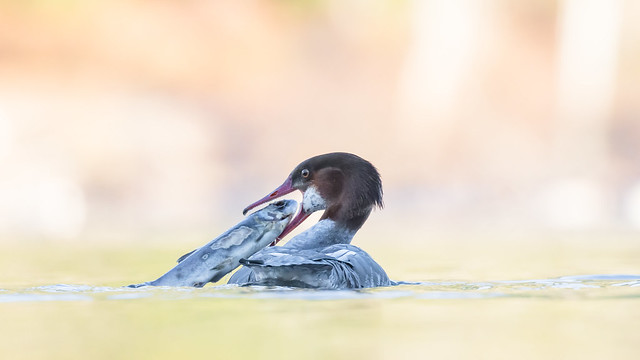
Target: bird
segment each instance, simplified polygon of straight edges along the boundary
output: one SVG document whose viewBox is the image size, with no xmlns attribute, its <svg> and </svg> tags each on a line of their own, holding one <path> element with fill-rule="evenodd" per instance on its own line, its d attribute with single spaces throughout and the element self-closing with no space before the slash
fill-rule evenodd
<svg viewBox="0 0 640 360">
<path fill-rule="evenodd" d="M 268 246 L 240 262 L 243 266 L 230 277 L 228 284 L 275 286 L 324 289 L 356 289 L 393 285 L 383 268 L 368 254 L 360 248 L 350 244 L 355 234 L 364 224 L 374 208 L 383 208 L 383 194 L 381 177 L 377 169 L 368 161 L 354 154 L 343 152 L 333 152 L 312 157 L 297 165 L 281 186 L 263 198 L 246 207 L 243 214 L 258 206 L 297 190 L 302 192 L 302 202 L 296 215 L 271 245 L 274 245 L 316 211 L 324 211 L 319 221 L 310 228 L 294 237 L 283 246 Z"/>
</svg>

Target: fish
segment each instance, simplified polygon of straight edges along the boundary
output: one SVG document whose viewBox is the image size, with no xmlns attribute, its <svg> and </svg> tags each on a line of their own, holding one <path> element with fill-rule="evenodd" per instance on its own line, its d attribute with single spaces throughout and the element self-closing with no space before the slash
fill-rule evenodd
<svg viewBox="0 0 640 360">
<path fill-rule="evenodd" d="M 180 257 L 176 266 L 160 277 L 153 281 L 130 285 L 128 287 L 136 288 L 144 286 L 202 287 L 209 282 L 216 282 L 239 266 L 241 259 L 245 259 L 273 243 L 289 223 L 296 212 L 299 204 L 294 200 L 287 199 L 272 203 L 265 207 L 249 215 L 245 219 L 205 245 Z"/>
</svg>

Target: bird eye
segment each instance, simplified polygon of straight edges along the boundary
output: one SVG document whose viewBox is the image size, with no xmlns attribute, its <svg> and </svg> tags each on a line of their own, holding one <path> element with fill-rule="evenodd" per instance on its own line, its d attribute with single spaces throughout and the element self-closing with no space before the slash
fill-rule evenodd
<svg viewBox="0 0 640 360">
<path fill-rule="evenodd" d="M 303 169 L 301 172 L 301 176 L 305 178 L 307 178 L 309 175 L 309 170 L 307 169 Z"/>
</svg>

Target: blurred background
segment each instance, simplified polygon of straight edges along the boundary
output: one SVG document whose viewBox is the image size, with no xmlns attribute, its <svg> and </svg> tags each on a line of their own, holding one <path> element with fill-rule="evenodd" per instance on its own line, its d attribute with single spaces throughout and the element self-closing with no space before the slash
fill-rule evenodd
<svg viewBox="0 0 640 360">
<path fill-rule="evenodd" d="M 539 359 L 638 359 L 640 341 L 637 275 L 610 276 L 624 282 L 562 281 L 561 275 L 640 274 L 640 0 L 0 0 L 0 319 L 0 359 L 162 359 L 214 357 L 300 359 L 408 358 Z M 275 189 L 301 160 L 332 150 L 353 152 L 372 162 L 383 176 L 386 208 L 375 212 L 353 240 L 385 268 L 390 278 L 423 284 L 327 295 L 309 291 L 296 301 L 295 292 L 207 286 L 203 289 L 125 289 L 121 286 L 155 279 L 174 265 L 176 258 L 214 238 L 242 219 L 241 209 Z M 548 279 L 544 288 L 522 279 Z M 314 224 L 313 217 L 296 231 Z"/>
<path fill-rule="evenodd" d="M 403 1 L 381 0 L 248 0 L 244 1 L 0 0 L 0 235 L 3 239 L 20 238 L 85 241 L 87 234 L 108 234 L 91 238 L 113 241 L 143 233 L 203 232 L 213 236 L 240 220 L 242 208 L 277 187 L 298 163 L 313 155 L 334 151 L 351 151 L 375 163 L 383 177 L 386 208 L 373 214 L 370 226 L 393 230 L 405 226 L 415 229 L 546 229 L 577 230 L 640 228 L 640 26 L 640 2 L 629 0 L 491 0 Z"/>
</svg>

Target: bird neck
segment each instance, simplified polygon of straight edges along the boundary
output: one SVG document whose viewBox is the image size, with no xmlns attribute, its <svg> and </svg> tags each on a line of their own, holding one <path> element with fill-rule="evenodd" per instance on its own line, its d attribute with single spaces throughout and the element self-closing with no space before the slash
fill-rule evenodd
<svg viewBox="0 0 640 360">
<path fill-rule="evenodd" d="M 287 247 L 301 249 L 310 249 L 329 246 L 337 244 L 349 244 L 357 231 L 341 223 L 329 218 L 321 219 L 321 220 L 310 228 L 291 239 L 285 246 Z"/>
</svg>

